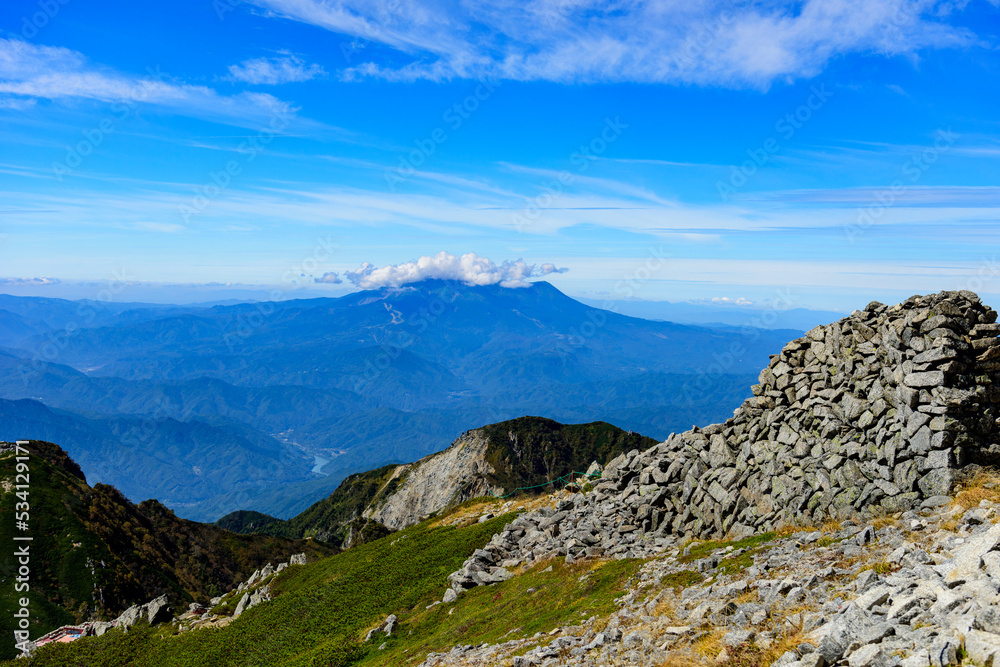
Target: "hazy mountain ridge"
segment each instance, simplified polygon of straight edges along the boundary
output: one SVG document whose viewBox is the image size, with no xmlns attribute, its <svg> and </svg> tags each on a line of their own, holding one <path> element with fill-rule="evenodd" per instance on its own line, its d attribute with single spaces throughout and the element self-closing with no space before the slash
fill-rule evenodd
<svg viewBox="0 0 1000 667">
<path fill-rule="evenodd" d="M 51 433 L 67 445 L 89 473 L 116 485 L 135 499 L 156 494 L 189 517 L 210 520 L 238 508 L 291 517 L 326 495 L 349 473 L 416 459 L 443 449 L 469 427 L 536 413 L 565 422 L 605 421 L 659 438 L 695 424 L 724 418 L 748 394 L 754 370 L 781 346 L 787 332 L 729 331 L 645 321 L 592 308 L 569 298 L 545 282 L 518 289 L 431 281 L 401 288 L 357 292 L 343 297 L 199 307 L 178 307 L 119 304 L 95 317 L 90 327 L 39 334 L 0 352 L 0 398 L 37 400 L 86 420 L 140 418 L 160 447 L 198 450 L 194 443 L 170 443 L 179 433 L 169 420 L 204 423 L 231 435 L 216 439 L 216 449 L 233 438 L 238 424 L 258 432 L 236 432 L 239 440 L 281 441 L 293 463 L 277 478 L 289 491 L 266 484 L 214 484 L 179 495 L 163 485 L 139 488 L 92 444 L 78 444 L 71 434 Z M 7 297 L 35 327 L 49 327 L 95 304 Z M 211 461 L 189 460 L 181 491 L 199 482 L 192 469 L 207 470 Z M 141 456 L 157 458 L 146 441 L 137 448 Z M 314 468 L 332 477 L 317 481 Z M 57 312 L 46 321 L 47 307 Z"/>
<path fill-rule="evenodd" d="M 844 313 L 795 307 L 795 301 L 786 294 L 772 302 L 735 305 L 730 302 L 679 302 L 636 300 L 604 300 L 585 298 L 579 299 L 582 303 L 642 319 L 708 326 L 761 328 L 770 329 L 807 330 L 815 326 L 840 319 Z"/>
</svg>

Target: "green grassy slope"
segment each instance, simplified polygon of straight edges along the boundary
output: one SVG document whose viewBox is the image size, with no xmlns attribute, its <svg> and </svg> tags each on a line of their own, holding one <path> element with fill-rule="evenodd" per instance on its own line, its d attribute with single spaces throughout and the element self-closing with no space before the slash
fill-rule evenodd
<svg viewBox="0 0 1000 667">
<path fill-rule="evenodd" d="M 291 567 L 275 582 L 275 599 L 250 610 L 223 629 L 192 631 L 173 636 L 169 627 L 131 629 L 127 635 L 114 630 L 104 637 L 83 639 L 73 644 L 43 647 L 31 660 L 17 663 L 39 667 L 130 665 L 136 667 L 250 666 L 329 667 L 419 664 L 428 652 L 445 650 L 457 643 L 492 641 L 517 626 L 520 637 L 582 620 L 583 616 L 614 611 L 613 600 L 641 564 L 637 561 L 543 565 L 496 586 L 469 591 L 452 604 L 426 607 L 440 598 L 447 586 L 447 575 L 513 517 L 509 515 L 461 527 L 435 526 L 432 520 L 309 565 Z M 365 645 L 366 631 L 381 624 L 391 612 L 400 616 L 397 630 L 380 651 L 383 635 Z"/>
</svg>

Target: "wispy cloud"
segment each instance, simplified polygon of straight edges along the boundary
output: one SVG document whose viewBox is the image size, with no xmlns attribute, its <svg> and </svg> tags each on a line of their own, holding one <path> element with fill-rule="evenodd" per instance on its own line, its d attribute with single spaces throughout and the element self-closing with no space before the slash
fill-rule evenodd
<svg viewBox="0 0 1000 667">
<path fill-rule="evenodd" d="M 675 167 L 687 168 L 694 167 L 700 167 L 717 168 L 721 165 L 708 163 L 673 161 L 657 159 L 631 158 L 610 158 L 599 156 L 594 159 L 623 164 L 635 164 L 656 166 Z"/>
<path fill-rule="evenodd" d="M 616 189 L 611 182 L 599 192 L 588 183 L 564 191 L 557 206 L 546 208 L 518 233 L 512 214 L 524 207 L 524 198 L 535 192 L 533 179 L 529 178 L 501 190 L 483 189 L 474 182 L 462 188 L 459 178 L 440 185 L 437 191 L 389 194 L 382 190 L 357 187 L 335 187 L 321 183 L 301 183 L 277 186 L 236 188 L 216 200 L 200 215 L 204 228 L 220 229 L 230 225 L 245 226 L 248 219 L 261 228 L 309 227 L 367 229 L 411 229 L 423 234 L 445 234 L 452 238 L 514 233 L 526 241 L 557 238 L 573 229 L 587 228 L 624 231 L 691 245 L 717 242 L 723 236 L 735 232 L 765 233 L 780 230 L 839 229 L 856 221 L 855 208 L 869 204 L 879 187 L 864 188 L 788 191 L 727 204 L 650 201 L 641 190 L 625 195 L 627 183 Z M 98 228 L 131 226 L 137 221 L 180 226 L 179 205 L 190 200 L 191 183 L 148 183 L 136 192 L 128 182 L 111 191 L 42 193 L 0 192 L 0 196 L 15 211 L 4 215 L 9 226 L 61 225 L 68 220 Z M 880 227 L 905 226 L 911 235 L 922 229 L 953 236 L 959 227 L 987 229 L 997 220 L 996 188 L 913 188 L 885 210 L 878 223 Z"/>
<path fill-rule="evenodd" d="M 254 129 L 266 127 L 273 118 L 280 117 L 288 121 L 298 110 L 291 104 L 266 93 L 244 92 L 233 95 L 223 95 L 211 88 L 178 82 L 158 71 L 150 70 L 148 76 L 136 77 L 89 64 L 83 54 L 66 48 L 38 45 L 15 39 L 0 39 L 0 106 L 6 101 L 7 108 L 34 103 L 36 99 L 63 100 L 76 98 L 116 103 L 155 105 L 179 114 Z"/>
<path fill-rule="evenodd" d="M 0 109 L 15 110 L 20 111 L 29 109 L 35 106 L 36 100 L 32 98 L 14 97 L 0 97 Z"/>
<path fill-rule="evenodd" d="M 588 192 L 612 192 L 634 198 L 640 201 L 646 201 L 670 207 L 673 203 L 667 201 L 647 189 L 619 180 L 573 174 L 572 178 L 577 185 L 585 187 Z M 565 173 L 560 171 L 501 162 L 500 165 L 512 171 L 535 176 L 542 182 L 548 182 L 559 181 L 561 176 Z"/>
<path fill-rule="evenodd" d="M 398 56 L 382 63 L 366 62 L 341 71 L 343 78 L 376 77 L 399 80 L 499 77 L 523 81 L 688 83 L 763 88 L 778 80 L 814 76 L 831 60 L 846 54 L 911 55 L 922 49 L 960 46 L 975 43 L 976 37 L 970 30 L 947 23 L 955 4 L 944 0 L 782 0 L 766 3 L 733 3 L 722 0 L 694 3 L 654 0 L 610 4 L 596 0 L 535 0 L 528 2 L 485 0 L 478 3 L 381 0 L 251 0 L 278 16 L 304 22 L 346 35 L 380 43 L 398 52 Z"/>
<path fill-rule="evenodd" d="M 1000 187 L 992 186 L 911 186 L 894 191 L 894 205 L 909 207 L 938 207 L 959 208 L 1000 207 Z M 817 189 L 762 193 L 745 196 L 743 200 L 776 201 L 804 204 L 815 204 L 852 207 L 877 201 L 877 197 L 886 190 L 886 186 L 833 189 Z"/>
<path fill-rule="evenodd" d="M 228 68 L 230 80 L 244 82 L 255 85 L 275 85 L 293 82 L 302 82 L 326 75 L 324 69 L 318 64 L 308 64 L 296 55 L 283 50 L 278 57 L 249 59 Z"/>
</svg>

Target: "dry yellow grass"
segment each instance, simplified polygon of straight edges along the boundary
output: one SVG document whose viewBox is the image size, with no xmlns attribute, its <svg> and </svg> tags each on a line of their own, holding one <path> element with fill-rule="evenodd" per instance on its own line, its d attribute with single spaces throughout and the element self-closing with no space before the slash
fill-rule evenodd
<svg viewBox="0 0 1000 667">
<path fill-rule="evenodd" d="M 821 529 L 824 532 L 838 532 L 841 528 L 841 521 L 839 520 L 832 519 L 827 521 L 822 524 Z"/>
<path fill-rule="evenodd" d="M 864 565 L 859 571 L 871 570 L 880 575 L 886 575 L 894 572 L 900 569 L 900 563 L 891 563 L 885 560 L 881 560 Z"/>
<path fill-rule="evenodd" d="M 653 610 L 653 615 L 672 619 L 676 618 L 675 600 L 671 595 L 662 597 Z"/>
<path fill-rule="evenodd" d="M 778 637 L 768 648 L 761 648 L 753 645 L 728 650 L 729 657 L 724 661 L 717 663 L 718 667 L 764 667 L 772 665 L 779 657 L 799 644 L 801 640 L 801 633 L 797 630 Z"/>
<path fill-rule="evenodd" d="M 874 517 L 870 523 L 870 524 L 874 530 L 878 530 L 882 528 L 890 526 L 894 527 L 898 527 L 900 523 L 899 519 L 892 515 L 884 514 L 879 516 Z"/>
<path fill-rule="evenodd" d="M 858 555 L 860 556 L 843 557 L 832 563 L 832 567 L 839 569 L 849 569 L 866 560 L 867 555 Z"/>
<path fill-rule="evenodd" d="M 815 532 L 821 529 L 813 525 L 787 524 L 778 528 L 774 531 L 781 537 L 787 537 L 796 533 L 803 532 Z"/>
<path fill-rule="evenodd" d="M 508 512 L 525 511 L 530 511 L 549 506 L 562 499 L 569 497 L 571 493 L 561 490 L 554 493 L 513 498 L 483 499 L 468 506 L 459 508 L 455 510 L 445 510 L 444 516 L 431 524 L 436 527 L 443 525 L 462 527 L 475 523 L 481 515 L 487 512 L 491 512 L 496 515 Z"/>
<path fill-rule="evenodd" d="M 697 655 L 707 658 L 715 658 L 725 648 L 722 639 L 726 633 L 725 629 L 715 628 L 704 636 L 698 639 L 692 644 L 692 648 Z"/>
<path fill-rule="evenodd" d="M 694 656 L 687 652 L 682 653 L 678 652 L 677 654 L 669 656 L 666 660 L 660 663 L 657 667 L 706 667 L 716 664 L 713 658 L 710 662 L 702 656 Z"/>
<path fill-rule="evenodd" d="M 961 485 L 961 489 L 955 496 L 954 504 L 967 510 L 978 506 L 983 499 L 993 503 L 1000 502 L 1000 471 L 992 469 L 986 469 L 977 473 L 970 479 Z"/>
<path fill-rule="evenodd" d="M 955 532 L 959 524 L 958 517 L 953 517 L 939 524 L 939 529 L 951 532 Z"/>
<path fill-rule="evenodd" d="M 727 649 L 721 640 L 727 632 L 723 629 L 717 629 L 693 642 L 689 650 L 679 650 L 657 667 L 764 667 L 770 665 L 786 652 L 799 644 L 802 639 L 801 632 L 796 628 L 779 634 L 769 647 L 763 648 L 753 644 Z M 724 660 L 718 659 L 725 649 Z"/>
</svg>

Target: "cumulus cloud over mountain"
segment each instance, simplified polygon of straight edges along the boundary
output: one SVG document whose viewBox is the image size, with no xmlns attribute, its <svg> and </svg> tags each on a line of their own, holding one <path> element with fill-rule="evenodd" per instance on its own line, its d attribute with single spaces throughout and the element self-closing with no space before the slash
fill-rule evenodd
<svg viewBox="0 0 1000 667">
<path fill-rule="evenodd" d="M 328 272 L 314 282 L 337 284 L 345 279 L 361 289 L 374 289 L 382 287 L 395 287 L 430 279 L 455 280 L 470 285 L 486 285 L 499 284 L 504 287 L 526 287 L 529 279 L 556 273 L 564 273 L 569 269 L 556 267 L 553 263 L 528 264 L 521 259 L 514 261 L 505 261 L 498 265 L 489 259 L 470 253 L 458 256 L 443 251 L 433 256 L 423 256 L 414 261 L 379 267 L 365 261 L 357 270 L 344 272 L 342 279 L 337 273 Z"/>
</svg>

